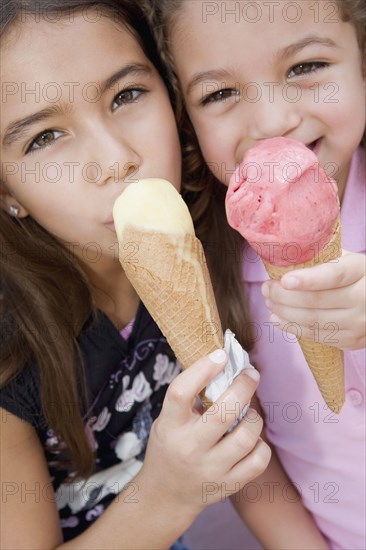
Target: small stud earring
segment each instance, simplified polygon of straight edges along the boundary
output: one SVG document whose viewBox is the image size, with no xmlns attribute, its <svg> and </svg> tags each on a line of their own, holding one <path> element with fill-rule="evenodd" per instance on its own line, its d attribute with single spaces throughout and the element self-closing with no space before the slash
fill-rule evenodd
<svg viewBox="0 0 366 550">
<path fill-rule="evenodd" d="M 12 205 L 12 206 L 9 207 L 9 214 L 14 217 L 18 217 L 18 216 L 20 212 L 20 208 Z"/>
</svg>

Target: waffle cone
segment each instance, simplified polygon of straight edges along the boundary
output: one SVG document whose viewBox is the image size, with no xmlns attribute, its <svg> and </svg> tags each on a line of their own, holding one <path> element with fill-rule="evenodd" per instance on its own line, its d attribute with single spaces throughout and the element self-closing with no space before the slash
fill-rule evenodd
<svg viewBox="0 0 366 550">
<path fill-rule="evenodd" d="M 168 341 L 182 367 L 186 368 L 200 358 L 223 346 L 224 340 L 218 312 L 201 242 L 192 234 L 179 237 L 156 231 L 149 231 L 127 224 L 120 242 L 119 259 L 126 274 L 144 304 Z"/>
<path fill-rule="evenodd" d="M 344 370 L 344 356 L 343 351 L 337 348 L 299 337 L 298 340 L 306 360 L 313 374 L 323 398 L 331 410 L 338 414 L 343 406 L 345 399 Z M 336 259 L 341 256 L 341 225 L 338 218 L 335 226 L 333 237 L 329 243 L 317 254 L 313 260 L 300 264 L 283 267 L 279 267 L 263 261 L 268 274 L 272 280 L 280 280 L 284 274 L 295 269 L 310 267 Z"/>
</svg>

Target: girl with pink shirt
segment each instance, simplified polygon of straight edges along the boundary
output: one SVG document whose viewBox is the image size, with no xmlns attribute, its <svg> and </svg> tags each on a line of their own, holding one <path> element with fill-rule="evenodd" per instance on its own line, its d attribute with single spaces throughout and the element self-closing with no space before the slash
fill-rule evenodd
<svg viewBox="0 0 366 550">
<path fill-rule="evenodd" d="M 170 347 L 128 280 L 117 258 L 117 239 L 112 216 L 113 203 L 135 178 L 166 178 L 179 190 L 181 179 L 181 152 L 176 124 L 162 70 L 140 0 L 8 0 L 0 4 L 1 60 L 0 303 L 0 461 L 1 507 L 0 547 L 4 549 L 95 549 L 170 548 L 182 550 L 181 535 L 209 504 L 220 499 L 221 493 L 206 490 L 207 485 L 224 486 L 228 492 L 235 492 L 265 469 L 271 450 L 260 437 L 262 422 L 251 423 L 248 416 L 227 435 L 234 422 L 232 415 L 211 414 L 196 406 L 196 396 L 224 367 L 227 357 L 222 349 L 202 358 L 182 373 Z M 249 402 L 260 378 L 254 369 L 247 369 L 216 402 L 216 407 L 242 408 Z"/>
<path fill-rule="evenodd" d="M 266 435 L 276 450 L 282 464 L 332 549 L 365 549 L 365 353 L 366 331 L 365 255 L 366 181 L 365 151 L 366 91 L 366 0 L 349 0 L 285 2 L 211 2 L 184 0 L 156 0 L 154 25 L 161 52 L 177 97 L 177 112 L 184 152 L 185 195 L 195 221 L 197 233 L 204 243 L 223 323 L 234 330 L 262 375 L 257 394 L 266 419 Z M 320 163 L 337 181 L 340 196 L 344 252 L 338 262 L 289 273 L 279 282 L 270 281 L 256 253 L 227 225 L 224 206 L 226 186 L 246 151 L 261 139 L 282 136 L 300 141 L 315 151 Z M 338 417 L 324 403 L 294 335 L 300 329 L 303 337 L 326 341 L 345 351 L 346 402 Z M 265 547 L 274 547 L 273 535 L 263 535 L 261 525 L 271 517 L 282 527 L 287 519 L 282 512 L 284 494 L 271 499 L 234 504 Z M 261 477 L 267 485 L 274 482 L 270 468 Z M 337 324 L 337 334 L 330 334 L 329 323 Z"/>
</svg>

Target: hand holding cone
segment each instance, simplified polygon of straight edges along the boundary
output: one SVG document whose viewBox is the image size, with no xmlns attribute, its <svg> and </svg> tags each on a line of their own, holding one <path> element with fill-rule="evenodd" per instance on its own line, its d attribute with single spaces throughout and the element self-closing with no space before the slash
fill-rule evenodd
<svg viewBox="0 0 366 550">
<path fill-rule="evenodd" d="M 339 202 L 337 185 L 322 169 L 315 154 L 303 144 L 297 141 L 280 137 L 259 141 L 253 148 L 246 151 L 242 162 L 231 178 L 226 198 L 226 210 L 229 224 L 241 234 L 261 256 L 270 277 L 279 281 L 283 274 L 291 270 L 308 267 L 338 258 L 341 254 L 341 230 L 339 218 Z M 299 337 L 299 342 L 305 357 L 325 401 L 334 412 L 339 413 L 345 400 L 343 351 L 336 348 Z M 294 250 L 298 253 L 295 260 L 289 258 L 289 253 Z"/>
<path fill-rule="evenodd" d="M 344 355 L 343 351 L 337 348 L 299 337 L 298 341 L 308 364 L 316 381 L 320 391 L 325 401 L 331 410 L 338 414 L 343 406 L 345 399 L 344 370 Z M 332 239 L 314 259 L 304 263 L 287 267 L 278 267 L 263 260 L 267 272 L 271 279 L 279 281 L 284 274 L 295 269 L 307 268 L 339 258 L 341 254 L 341 228 L 340 221 L 337 219 Z"/>
</svg>

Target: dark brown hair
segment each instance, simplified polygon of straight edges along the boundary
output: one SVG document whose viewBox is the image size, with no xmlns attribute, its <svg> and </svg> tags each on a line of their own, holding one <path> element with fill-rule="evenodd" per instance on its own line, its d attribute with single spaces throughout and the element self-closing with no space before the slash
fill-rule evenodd
<svg viewBox="0 0 366 550">
<path fill-rule="evenodd" d="M 225 210 L 226 187 L 220 182 L 210 170 L 203 157 L 191 122 L 185 108 L 169 45 L 172 29 L 176 23 L 185 0 L 154 0 L 150 14 L 151 24 L 154 30 L 159 52 L 166 68 L 167 74 L 175 95 L 176 113 L 183 149 L 183 194 L 189 206 L 195 225 L 197 234 L 206 247 L 207 261 L 214 287 L 221 319 L 224 327 L 230 327 L 237 335 L 239 340 L 246 349 L 250 349 L 253 343 L 250 327 L 250 321 L 243 288 L 241 251 L 245 243 L 242 237 L 227 224 Z M 337 0 L 343 20 L 351 23 L 355 27 L 361 52 L 365 60 L 366 34 L 366 0 Z M 363 144 L 366 143 L 364 133 Z M 365 62 L 363 66 L 366 72 Z"/>
<path fill-rule="evenodd" d="M 4 387 L 30 362 L 35 362 L 39 372 L 43 413 L 49 425 L 68 449 L 73 468 L 83 477 L 92 471 L 94 458 L 85 433 L 82 416 L 87 400 L 83 370 L 77 339 L 85 322 L 93 311 L 92 297 L 86 276 L 71 253 L 30 217 L 19 220 L 10 217 L 4 210 L 0 209 L 0 332 L 1 339 L 0 356 L 0 387 Z M 56 13 L 60 18 L 80 13 L 86 9 L 98 9 L 98 13 L 105 15 L 126 28 L 135 36 L 147 56 L 162 74 L 160 63 L 143 9 L 142 2 L 137 0 L 51 0 L 2 0 L 0 26 L 2 39 L 13 24 L 21 26 L 24 15 L 52 18 Z"/>
</svg>

